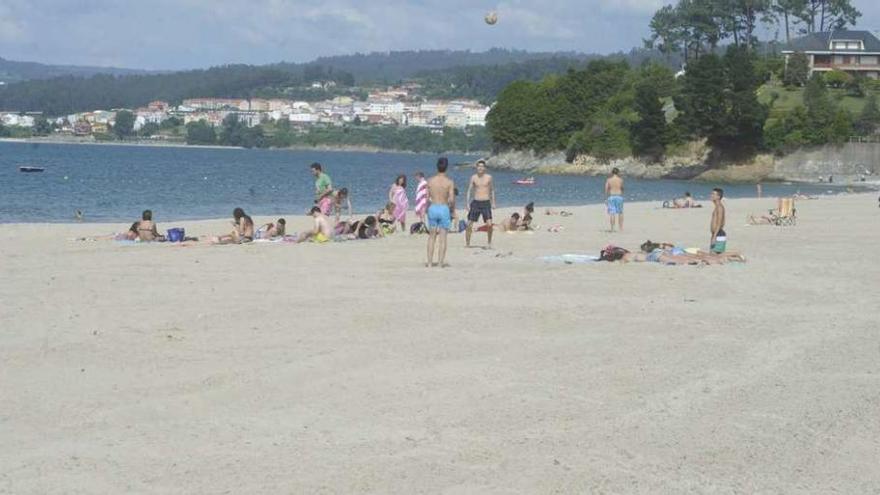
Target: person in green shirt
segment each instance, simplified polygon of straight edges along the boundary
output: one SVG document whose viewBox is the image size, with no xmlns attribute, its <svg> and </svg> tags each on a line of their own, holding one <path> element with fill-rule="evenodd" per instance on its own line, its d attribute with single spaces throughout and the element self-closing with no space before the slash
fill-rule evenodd
<svg viewBox="0 0 880 495">
<path fill-rule="evenodd" d="M 328 215 L 332 212 L 333 200 L 332 195 L 333 191 L 331 178 L 327 174 L 323 172 L 321 164 L 316 162 L 311 165 L 311 171 L 315 178 L 315 202 L 321 210 L 322 214 Z"/>
</svg>

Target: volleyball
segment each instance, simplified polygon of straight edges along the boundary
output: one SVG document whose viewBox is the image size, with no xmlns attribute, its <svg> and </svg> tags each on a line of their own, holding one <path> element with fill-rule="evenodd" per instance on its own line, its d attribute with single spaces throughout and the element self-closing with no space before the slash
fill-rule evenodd
<svg viewBox="0 0 880 495">
<path fill-rule="evenodd" d="M 491 11 L 486 14 L 484 19 L 487 25 L 494 25 L 497 23 L 498 19 L 497 13 L 495 11 Z"/>
</svg>

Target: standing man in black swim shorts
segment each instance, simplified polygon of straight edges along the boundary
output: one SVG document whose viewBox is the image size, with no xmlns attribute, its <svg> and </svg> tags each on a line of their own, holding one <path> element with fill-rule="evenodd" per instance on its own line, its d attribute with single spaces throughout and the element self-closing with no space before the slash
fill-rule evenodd
<svg viewBox="0 0 880 495">
<path fill-rule="evenodd" d="M 488 248 L 492 247 L 493 226 L 492 215 L 492 210 L 496 205 L 494 184 L 492 176 L 486 173 L 486 164 L 484 160 L 478 160 L 476 163 L 476 173 L 470 178 L 466 199 L 466 205 L 469 201 L 470 206 L 466 230 L 466 246 L 470 247 L 471 238 L 473 229 L 473 224 L 482 217 L 488 228 L 487 232 L 488 240 Z"/>
</svg>

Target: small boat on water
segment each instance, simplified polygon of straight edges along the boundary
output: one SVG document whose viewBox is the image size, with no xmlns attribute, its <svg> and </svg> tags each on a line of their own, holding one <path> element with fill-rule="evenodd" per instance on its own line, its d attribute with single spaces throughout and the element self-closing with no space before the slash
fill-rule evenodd
<svg viewBox="0 0 880 495">
<path fill-rule="evenodd" d="M 534 177 L 528 177 L 526 178 L 518 179 L 514 181 L 515 186 L 516 185 L 534 185 L 536 181 Z"/>
<path fill-rule="evenodd" d="M 45 170 L 43 167 L 31 166 L 19 166 L 19 170 L 20 172 L 29 173 L 42 172 Z"/>
</svg>

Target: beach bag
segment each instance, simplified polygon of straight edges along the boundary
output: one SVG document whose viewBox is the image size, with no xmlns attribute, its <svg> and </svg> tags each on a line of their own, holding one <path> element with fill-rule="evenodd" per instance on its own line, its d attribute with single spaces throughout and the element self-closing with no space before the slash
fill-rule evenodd
<svg viewBox="0 0 880 495">
<path fill-rule="evenodd" d="M 167 234 L 166 238 L 168 242 L 183 242 L 185 235 L 185 229 L 181 228 L 173 228 L 167 230 Z"/>
<path fill-rule="evenodd" d="M 413 234 L 424 234 L 428 232 L 428 230 L 423 222 L 417 222 L 413 224 L 412 224 L 410 228 L 410 233 Z"/>
</svg>

